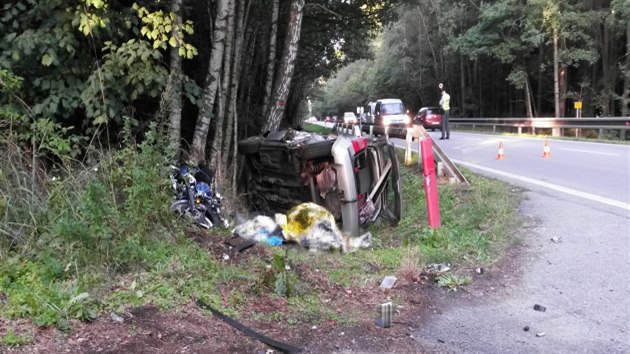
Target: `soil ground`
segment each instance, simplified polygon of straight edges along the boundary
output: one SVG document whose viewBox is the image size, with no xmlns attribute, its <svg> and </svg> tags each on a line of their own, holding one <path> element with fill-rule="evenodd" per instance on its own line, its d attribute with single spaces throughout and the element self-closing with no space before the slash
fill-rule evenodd
<svg viewBox="0 0 630 354">
<path fill-rule="evenodd" d="M 268 337 L 303 349 L 302 353 L 352 353 L 357 352 L 386 353 L 417 353 L 434 350 L 415 341 L 412 335 L 431 315 L 442 313 L 445 298 L 461 298 L 464 302 L 473 295 L 506 286 L 518 271 L 520 245 L 508 249 L 503 259 L 480 274 L 475 269 L 458 269 L 459 274 L 469 273 L 473 279 L 473 284 L 457 292 L 450 292 L 436 286 L 433 275 L 425 274 L 412 281 L 398 280 L 393 289 L 381 289 L 378 284 L 367 284 L 358 288 L 345 288 L 330 282 L 314 269 L 306 266 L 297 270 L 301 277 L 308 277 L 318 283 L 317 290 L 323 303 L 343 319 L 347 313 L 353 320 L 351 325 L 330 320 L 314 324 L 307 321 L 291 324 L 286 321 L 292 310 L 284 298 L 268 296 L 259 297 L 244 313 L 256 314 L 257 316 L 242 315 L 239 322 Z M 161 311 L 152 305 L 133 309 L 121 315 L 123 322 L 113 320 L 111 314 L 104 314 L 91 323 L 74 322 L 72 333 L 63 333 L 53 328 L 43 329 L 35 327 L 28 320 L 21 321 L 17 328 L 23 327 L 32 333 L 33 343 L 16 348 L 0 348 L 7 353 L 152 353 L 275 353 L 279 351 L 245 335 L 221 320 L 203 311 L 192 301 L 177 310 Z M 230 261 L 238 262 L 251 257 L 265 256 L 268 248 L 257 245 L 239 254 L 232 251 L 223 242 L 223 235 L 208 238 L 196 238 L 197 243 L 209 250 L 209 255 L 220 259 L 224 253 L 231 256 Z M 392 328 L 382 328 L 375 325 L 378 304 L 393 300 L 403 305 L 395 309 Z M 274 320 L 264 320 L 266 314 L 273 314 Z M 0 322 L 0 330 L 8 325 Z"/>
</svg>

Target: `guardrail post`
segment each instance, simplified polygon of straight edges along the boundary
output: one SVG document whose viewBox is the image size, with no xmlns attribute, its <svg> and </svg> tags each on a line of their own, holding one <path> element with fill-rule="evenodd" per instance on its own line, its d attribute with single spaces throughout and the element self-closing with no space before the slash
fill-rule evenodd
<svg viewBox="0 0 630 354">
<path fill-rule="evenodd" d="M 557 136 L 561 136 L 560 129 L 558 128 L 552 128 L 552 136 L 557 137 Z"/>
<path fill-rule="evenodd" d="M 407 130 L 406 138 L 406 142 L 405 161 L 405 165 L 410 165 L 412 161 L 412 142 L 413 138 L 412 134 L 411 129 Z"/>
<path fill-rule="evenodd" d="M 493 133 L 496 133 L 496 125 L 493 125 Z"/>
<path fill-rule="evenodd" d="M 518 134 L 521 135 L 522 133 L 522 128 L 520 125 L 518 128 Z"/>
<path fill-rule="evenodd" d="M 598 131 L 598 139 L 602 139 L 603 133 L 603 129 L 600 128 Z"/>
</svg>

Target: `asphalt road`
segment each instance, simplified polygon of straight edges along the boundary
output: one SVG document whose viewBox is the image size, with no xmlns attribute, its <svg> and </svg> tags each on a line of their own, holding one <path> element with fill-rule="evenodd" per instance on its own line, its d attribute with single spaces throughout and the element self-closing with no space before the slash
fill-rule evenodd
<svg viewBox="0 0 630 354">
<path fill-rule="evenodd" d="M 436 313 L 422 320 L 423 325 L 412 334 L 422 351 L 468 353 L 630 353 L 630 146 L 554 140 L 550 140 L 551 158 L 542 158 L 544 139 L 451 132 L 451 140 L 436 141 L 455 163 L 478 173 L 527 188 L 526 197 L 520 208 L 527 223 L 518 234 L 525 246 L 519 262 L 520 271 L 500 284 L 485 291 L 472 291 L 463 296 L 452 294 L 438 295 Z M 504 143 L 505 160 L 496 160 L 500 140 Z M 548 309 L 544 312 L 533 310 L 535 304 L 543 305 Z M 432 133 L 433 138 L 438 138 L 440 133 Z M 560 242 L 551 242 L 556 237 Z"/>
</svg>

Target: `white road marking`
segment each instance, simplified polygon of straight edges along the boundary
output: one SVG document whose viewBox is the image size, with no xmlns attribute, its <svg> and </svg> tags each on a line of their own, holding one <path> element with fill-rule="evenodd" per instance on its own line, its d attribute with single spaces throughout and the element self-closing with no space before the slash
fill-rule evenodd
<svg viewBox="0 0 630 354">
<path fill-rule="evenodd" d="M 568 148 L 560 148 L 560 150 L 570 151 L 577 152 L 586 153 L 603 155 L 612 156 L 619 156 L 619 154 L 602 152 L 589 150 L 576 149 Z"/>
<path fill-rule="evenodd" d="M 539 186 L 554 190 L 574 196 L 586 199 L 592 201 L 624 209 L 630 211 L 630 204 L 584 192 L 564 187 L 550 183 L 497 170 L 459 160 L 451 159 L 455 163 L 463 165 L 472 168 L 488 172 Z"/>
</svg>

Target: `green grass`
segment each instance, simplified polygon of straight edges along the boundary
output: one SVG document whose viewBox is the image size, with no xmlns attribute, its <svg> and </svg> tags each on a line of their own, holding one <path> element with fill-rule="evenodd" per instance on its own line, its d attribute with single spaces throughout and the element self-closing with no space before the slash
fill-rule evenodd
<svg viewBox="0 0 630 354">
<path fill-rule="evenodd" d="M 333 131 L 331 130 L 333 129 L 310 123 L 304 123 L 303 126 L 303 130 L 309 132 L 324 134 L 329 134 Z"/>
<path fill-rule="evenodd" d="M 456 291 L 460 288 L 464 286 L 469 285 L 472 281 L 471 277 L 467 276 L 462 276 L 452 273 L 447 273 L 436 277 L 436 281 L 439 287 L 445 287 L 449 289 L 449 291 Z"/>
<path fill-rule="evenodd" d="M 32 337 L 28 335 L 21 335 L 17 334 L 10 328 L 5 335 L 1 339 L 0 343 L 6 346 L 13 347 L 17 347 L 22 345 L 32 343 Z"/>
</svg>

